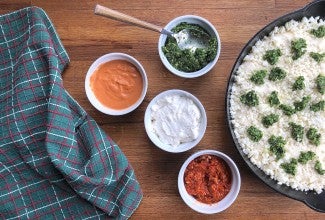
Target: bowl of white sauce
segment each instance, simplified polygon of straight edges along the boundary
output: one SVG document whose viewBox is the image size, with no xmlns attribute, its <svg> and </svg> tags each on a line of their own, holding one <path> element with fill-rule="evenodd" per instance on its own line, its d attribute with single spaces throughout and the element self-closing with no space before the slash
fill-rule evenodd
<svg viewBox="0 0 325 220">
<path fill-rule="evenodd" d="M 186 151 L 196 146 L 204 136 L 207 124 L 207 119 L 205 109 L 199 100 L 193 95 L 187 91 L 173 89 L 165 91 L 157 95 L 149 104 L 146 110 L 144 120 L 146 132 L 151 141 L 159 148 L 168 152 L 177 153 Z"/>
</svg>

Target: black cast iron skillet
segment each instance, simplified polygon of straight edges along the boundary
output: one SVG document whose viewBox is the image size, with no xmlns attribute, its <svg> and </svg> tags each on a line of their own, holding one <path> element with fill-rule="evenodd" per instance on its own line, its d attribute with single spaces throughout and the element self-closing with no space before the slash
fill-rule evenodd
<svg viewBox="0 0 325 220">
<path fill-rule="evenodd" d="M 235 74 L 238 68 L 241 64 L 245 56 L 250 52 L 253 45 L 260 39 L 267 35 L 277 26 L 283 26 L 287 22 L 293 19 L 298 21 L 305 17 L 314 17 L 318 16 L 323 19 L 325 19 L 325 0 L 317 0 L 307 5 L 301 9 L 285 15 L 277 19 L 265 27 L 256 34 L 246 45 L 241 52 L 234 65 L 228 82 L 226 101 L 227 115 L 227 119 L 230 131 L 234 142 L 237 149 L 247 164 L 254 173 L 265 183 L 273 189 L 282 194 L 286 196 L 303 202 L 313 209 L 320 212 L 325 212 L 325 191 L 319 194 L 315 193 L 314 191 L 310 191 L 304 192 L 295 190 L 285 185 L 279 185 L 276 181 L 272 179 L 256 166 L 251 162 L 247 155 L 243 152 L 241 147 L 235 135 L 233 126 L 231 122 L 232 116 L 230 112 L 230 96 L 232 91 L 232 87 L 234 83 Z"/>
</svg>

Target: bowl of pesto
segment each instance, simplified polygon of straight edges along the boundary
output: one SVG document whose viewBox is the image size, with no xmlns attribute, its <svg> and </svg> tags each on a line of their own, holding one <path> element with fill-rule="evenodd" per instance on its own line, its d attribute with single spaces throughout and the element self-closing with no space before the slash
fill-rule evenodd
<svg viewBox="0 0 325 220">
<path fill-rule="evenodd" d="M 165 27 L 165 29 L 174 32 L 172 33 L 177 33 L 185 29 L 194 29 L 200 32 L 205 32 L 204 36 L 209 35 L 210 37 L 207 48 L 180 49 L 177 44 L 175 39 L 167 35 L 161 34 L 158 43 L 158 47 L 159 55 L 163 64 L 169 71 L 178 76 L 186 78 L 193 78 L 201 76 L 207 73 L 214 67 L 218 60 L 220 54 L 221 48 L 220 38 L 218 33 L 215 27 L 207 20 L 201 17 L 193 15 L 185 15 L 176 18 L 169 22 Z"/>
</svg>

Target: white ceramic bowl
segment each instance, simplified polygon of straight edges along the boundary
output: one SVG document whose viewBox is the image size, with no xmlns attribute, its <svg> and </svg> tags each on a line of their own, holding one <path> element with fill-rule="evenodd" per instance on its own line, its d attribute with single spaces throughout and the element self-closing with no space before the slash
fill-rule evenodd
<svg viewBox="0 0 325 220">
<path fill-rule="evenodd" d="M 193 72 L 185 72 L 178 70 L 171 65 L 167 59 L 163 51 L 162 52 L 162 48 L 165 44 L 167 37 L 167 35 L 161 34 L 159 38 L 158 45 L 158 50 L 160 58 L 165 67 L 171 72 L 176 75 L 181 77 L 188 78 L 193 78 L 201 76 L 205 74 L 211 70 L 214 67 L 218 60 L 220 55 L 221 49 L 221 43 L 219 35 L 215 27 L 207 20 L 201 17 L 193 15 L 185 15 L 176 18 L 169 22 L 165 27 L 165 29 L 171 31 L 172 27 L 173 28 L 182 22 L 186 22 L 192 24 L 196 24 L 200 26 L 206 30 L 212 37 L 216 37 L 218 45 L 217 50 L 217 54 L 214 60 L 212 61 L 203 68 L 197 71 Z"/>
<path fill-rule="evenodd" d="M 145 97 L 147 91 L 148 83 L 146 73 L 142 65 L 133 57 L 129 55 L 122 53 L 110 53 L 102 56 L 97 59 L 90 67 L 87 73 L 85 81 L 85 89 L 87 97 L 92 105 L 98 110 L 106 114 L 111 115 L 123 115 L 129 113 L 137 108 L 142 102 Z M 92 90 L 90 87 L 90 78 L 91 76 L 95 71 L 98 67 L 100 65 L 104 63 L 113 60 L 125 60 L 133 64 L 139 71 L 142 77 L 143 83 L 143 87 L 141 95 L 137 101 L 132 105 L 124 109 L 120 109 L 118 110 L 110 108 L 105 106 L 97 99 Z"/>
<path fill-rule="evenodd" d="M 159 94 L 151 101 L 147 107 L 144 118 L 145 129 L 150 140 L 159 148 L 168 152 L 174 153 L 178 153 L 186 151 L 196 146 L 200 141 L 203 137 L 206 129 L 207 123 L 207 119 L 205 110 L 203 106 L 199 100 L 194 96 L 188 92 L 182 90 L 178 90 L 174 89 L 172 90 L 168 90 L 163 92 Z M 151 117 L 152 107 L 158 100 L 166 96 L 171 95 L 175 95 L 173 94 L 184 96 L 190 98 L 199 109 L 201 114 L 201 121 L 199 129 L 199 133 L 198 137 L 194 140 L 190 142 L 182 143 L 181 144 L 177 146 L 173 146 L 169 144 L 166 144 L 161 141 L 153 130 Z"/>
<path fill-rule="evenodd" d="M 201 213 L 208 214 L 212 214 L 221 212 L 231 206 L 236 199 L 239 193 L 241 184 L 241 179 L 239 171 L 236 165 L 231 158 L 224 154 L 218 151 L 212 150 L 203 150 L 197 152 L 192 155 L 185 161 L 180 170 L 178 177 L 178 186 L 179 192 L 182 198 L 187 205 L 194 210 Z M 196 200 L 194 197 L 187 193 L 184 183 L 184 173 L 189 163 L 196 158 L 202 155 L 207 155 L 205 154 L 215 155 L 220 158 L 224 160 L 228 165 L 231 171 L 232 175 L 232 183 L 230 192 L 220 201 L 211 205 L 202 203 Z"/>
</svg>

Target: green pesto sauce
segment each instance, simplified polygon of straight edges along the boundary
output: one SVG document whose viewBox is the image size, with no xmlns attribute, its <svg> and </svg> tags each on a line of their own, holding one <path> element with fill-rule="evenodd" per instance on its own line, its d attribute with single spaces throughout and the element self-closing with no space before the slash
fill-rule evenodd
<svg viewBox="0 0 325 220">
<path fill-rule="evenodd" d="M 291 41 L 291 53 L 293 54 L 292 56 L 293 60 L 297 60 L 299 58 L 303 55 L 305 54 L 307 46 L 306 41 L 305 39 L 301 38 L 299 38 L 299 39 Z"/>
<path fill-rule="evenodd" d="M 310 54 L 310 58 L 311 56 L 315 61 L 319 63 L 322 62 L 325 57 L 325 53 L 321 53 L 311 52 Z"/>
<path fill-rule="evenodd" d="M 317 146 L 320 145 L 321 134 L 317 132 L 319 131 L 315 128 L 311 128 L 307 131 L 306 135 L 309 140 L 312 144 Z"/>
<path fill-rule="evenodd" d="M 240 100 L 242 103 L 246 105 L 251 107 L 256 106 L 259 104 L 259 100 L 257 95 L 255 91 L 253 90 L 250 91 L 245 94 L 241 95 Z"/>
<path fill-rule="evenodd" d="M 325 76 L 321 74 L 316 78 L 316 84 L 318 91 L 322 94 L 324 94 L 325 92 Z"/>
<path fill-rule="evenodd" d="M 295 159 L 291 159 L 291 161 L 286 163 L 283 163 L 280 165 L 282 169 L 284 169 L 285 172 L 294 176 L 295 176 L 295 175 L 297 171 L 297 165 L 298 161 Z"/>
<path fill-rule="evenodd" d="M 315 158 L 316 154 L 314 152 L 310 151 L 305 151 L 307 152 L 301 152 L 298 159 L 298 162 L 302 164 L 306 164 L 309 160 L 313 160 Z"/>
<path fill-rule="evenodd" d="M 290 123 L 289 123 L 291 130 L 291 135 L 293 139 L 299 142 L 302 142 L 304 133 L 304 127 L 303 127 L 300 125 L 296 124 L 292 122 Z"/>
<path fill-rule="evenodd" d="M 252 76 L 250 78 L 251 81 L 257 85 L 261 85 L 264 84 L 264 79 L 266 76 L 267 75 L 267 71 L 265 70 L 257 70 L 259 71 L 254 72 Z"/>
<path fill-rule="evenodd" d="M 250 126 L 247 130 L 248 136 L 252 141 L 257 142 L 263 137 L 263 135 L 262 131 L 257 128 L 254 126 Z"/>
<path fill-rule="evenodd" d="M 286 141 L 280 136 L 277 137 L 273 135 L 268 139 L 268 142 L 270 146 L 270 151 L 276 156 L 276 160 L 278 160 L 284 157 L 285 152 L 285 148 L 284 147 L 286 143 Z"/>
<path fill-rule="evenodd" d="M 280 104 L 280 101 L 278 97 L 278 93 L 277 91 L 273 91 L 268 97 L 267 99 L 271 107 L 272 106 L 276 106 Z"/>
<path fill-rule="evenodd" d="M 325 174 L 325 171 L 322 167 L 322 165 L 320 161 L 318 159 L 315 164 L 314 169 L 316 170 L 318 174 L 323 175 Z"/>
<path fill-rule="evenodd" d="M 217 42 L 217 38 L 215 37 L 210 38 L 209 42 L 209 46 L 206 48 L 198 48 L 194 51 L 187 49 L 182 50 L 179 48 L 175 39 L 171 37 L 167 37 L 166 43 L 162 48 L 162 50 L 170 64 L 178 70 L 185 72 L 194 72 L 199 70 L 203 68 L 215 58 L 217 54 L 218 43 Z M 188 28 L 191 29 L 195 29 L 202 32 L 207 32 L 200 26 L 195 24 L 191 24 L 184 22 L 182 22 L 172 29 L 173 33 L 177 33 L 184 29 Z"/>
<path fill-rule="evenodd" d="M 304 78 L 303 76 L 299 76 L 294 83 L 292 87 L 292 90 L 296 91 L 297 90 L 301 90 L 305 88 Z"/>
<path fill-rule="evenodd" d="M 323 111 L 325 108 L 325 101 L 323 100 L 321 101 L 320 101 L 317 103 L 312 104 L 310 107 L 311 111 L 317 112 L 319 111 Z"/>
<path fill-rule="evenodd" d="M 309 32 L 312 34 L 316 37 L 319 38 L 321 38 L 325 36 L 325 26 L 323 25 L 322 25 L 317 29 L 313 29 Z"/>
<path fill-rule="evenodd" d="M 262 117 L 262 124 L 265 125 L 263 126 L 267 128 L 269 127 L 275 123 L 278 122 L 279 118 L 279 115 L 275 114 L 271 113 L 273 114 L 270 114 L 266 116 Z"/>
<path fill-rule="evenodd" d="M 267 50 L 263 57 L 263 59 L 267 61 L 268 63 L 272 65 L 276 64 L 279 59 L 279 58 L 282 54 L 281 50 L 279 49 L 274 49 L 272 50 Z"/>
<path fill-rule="evenodd" d="M 269 80 L 272 81 L 277 81 L 281 80 L 285 78 L 287 74 L 285 71 L 278 67 L 275 67 L 271 69 L 269 76 Z"/>
<path fill-rule="evenodd" d="M 307 105 L 311 98 L 310 96 L 305 96 L 305 98 L 304 96 L 300 102 L 297 102 L 299 101 L 294 102 L 295 110 L 297 111 L 301 111 L 306 108 Z"/>
<path fill-rule="evenodd" d="M 296 113 L 296 109 L 290 106 L 283 104 L 282 103 L 279 107 L 283 112 L 285 115 L 290 116 Z"/>
</svg>

